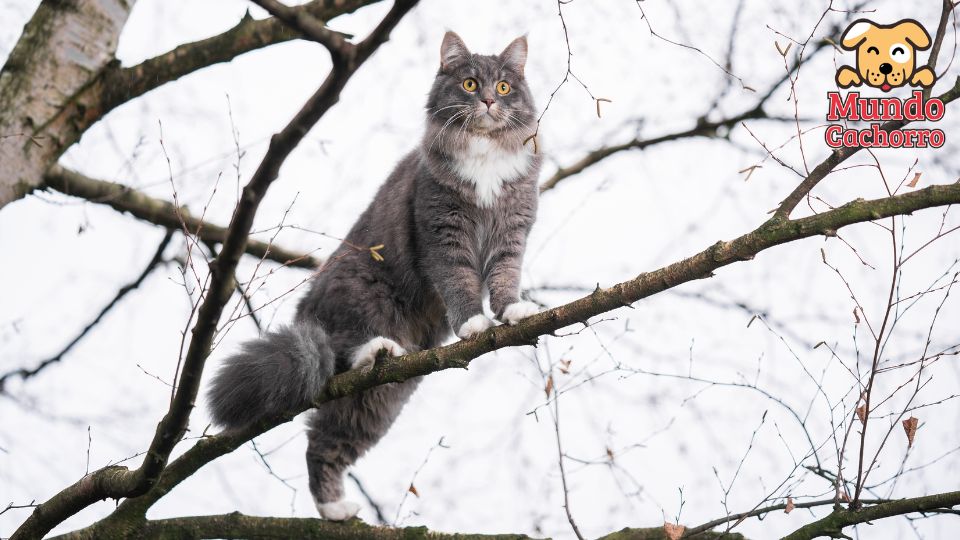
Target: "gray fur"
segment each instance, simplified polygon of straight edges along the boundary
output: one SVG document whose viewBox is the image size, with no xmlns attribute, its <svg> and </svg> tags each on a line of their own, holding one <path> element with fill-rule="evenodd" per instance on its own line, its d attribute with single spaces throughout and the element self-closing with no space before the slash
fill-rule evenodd
<svg viewBox="0 0 960 540">
<path fill-rule="evenodd" d="M 301 408 L 320 392 L 331 374 L 352 368 L 352 352 L 379 335 L 394 340 L 410 352 L 436 347 L 470 318 L 482 313 L 483 292 L 489 291 L 491 308 L 499 319 L 509 304 L 519 301 L 520 266 L 528 233 L 535 219 L 540 158 L 522 144 L 535 130 L 535 106 L 522 74 L 527 51 L 525 38 L 517 38 L 501 55 L 485 56 L 471 53 L 453 32 L 446 34 L 441 50 L 441 67 L 428 97 L 426 131 L 420 146 L 402 159 L 313 282 L 298 306 L 297 324 L 244 345 L 240 353 L 228 359 L 213 381 L 209 396 L 215 422 L 236 428 L 278 411 Z M 311 491 L 318 503 L 335 502 L 343 496 L 342 472 L 385 434 L 420 380 L 389 384 L 321 405 L 310 415 L 307 457 Z M 492 156 L 509 155 L 526 164 L 518 174 L 505 180 L 492 204 L 484 204 L 474 183 L 458 171 L 458 162 L 472 145 L 491 149 Z M 384 261 L 376 261 L 365 247 L 381 244 Z M 476 92 L 464 91 L 463 80 L 469 77 L 480 83 Z M 513 88 L 507 95 L 500 95 L 493 89 L 502 80 Z"/>
</svg>

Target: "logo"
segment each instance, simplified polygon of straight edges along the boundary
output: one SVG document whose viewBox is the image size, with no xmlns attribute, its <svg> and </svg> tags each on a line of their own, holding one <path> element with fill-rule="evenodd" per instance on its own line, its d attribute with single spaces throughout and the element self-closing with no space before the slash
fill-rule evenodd
<svg viewBox="0 0 960 540">
<path fill-rule="evenodd" d="M 842 35 L 840 45 L 843 50 L 856 52 L 856 69 L 843 64 L 838 70 L 834 79 L 838 87 L 844 89 L 863 86 L 875 88 L 887 93 L 905 86 L 931 88 L 936 80 L 936 73 L 927 65 L 917 68 L 916 52 L 930 49 L 931 39 L 926 30 L 915 20 L 905 19 L 890 25 L 879 24 L 866 19 L 858 19 L 849 25 Z M 921 90 L 913 90 L 908 98 L 890 97 L 861 97 L 860 92 L 850 92 L 844 97 L 838 92 L 828 92 L 828 113 L 826 119 L 833 122 L 842 120 L 875 122 L 867 129 L 848 129 L 841 125 L 832 124 L 827 127 L 825 138 L 829 147 L 911 148 L 942 147 L 945 141 L 944 131 L 937 129 L 883 129 L 880 123 L 891 121 L 936 121 L 941 119 L 945 111 L 943 102 L 936 98 L 925 99 Z"/>
</svg>

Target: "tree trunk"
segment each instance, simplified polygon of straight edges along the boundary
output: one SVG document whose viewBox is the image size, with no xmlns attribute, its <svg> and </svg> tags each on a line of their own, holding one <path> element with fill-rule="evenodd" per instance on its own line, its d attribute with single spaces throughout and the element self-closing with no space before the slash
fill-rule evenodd
<svg viewBox="0 0 960 540">
<path fill-rule="evenodd" d="M 95 82 L 107 65 L 114 61 L 119 35 L 136 0 L 44 0 L 24 28 L 23 34 L 0 72 L 0 160 L 4 174 L 0 176 L 0 208 L 23 196 L 42 183 L 44 171 L 72 144 L 78 140 L 82 131 L 75 118 L 82 117 L 89 103 L 80 98 L 81 91 Z"/>
</svg>

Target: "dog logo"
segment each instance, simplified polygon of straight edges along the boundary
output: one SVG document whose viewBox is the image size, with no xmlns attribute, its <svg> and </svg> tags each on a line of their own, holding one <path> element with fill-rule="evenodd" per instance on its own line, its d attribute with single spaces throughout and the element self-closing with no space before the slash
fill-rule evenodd
<svg viewBox="0 0 960 540">
<path fill-rule="evenodd" d="M 878 24 L 866 19 L 858 19 L 849 25 L 841 37 L 841 48 L 850 51 L 856 51 L 856 69 L 844 65 L 836 72 L 836 83 L 841 89 L 864 84 L 886 91 L 906 85 L 928 87 L 934 84 L 936 76 L 932 69 L 925 65 L 916 69 L 916 52 L 928 49 L 931 45 L 930 35 L 916 20 L 905 19 L 890 25 Z"/>
</svg>

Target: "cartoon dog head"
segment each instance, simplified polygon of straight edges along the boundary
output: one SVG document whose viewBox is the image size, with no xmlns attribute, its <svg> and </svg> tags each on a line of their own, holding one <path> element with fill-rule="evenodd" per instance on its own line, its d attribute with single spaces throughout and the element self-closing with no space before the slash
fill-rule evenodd
<svg viewBox="0 0 960 540">
<path fill-rule="evenodd" d="M 856 71 L 844 65 L 837 73 L 837 82 L 840 87 L 858 86 L 863 83 L 886 91 L 906 84 L 928 86 L 933 84 L 935 77 L 932 71 L 926 66 L 916 69 L 916 51 L 929 49 L 931 43 L 930 36 L 916 20 L 905 19 L 890 25 L 878 24 L 866 19 L 859 19 L 850 24 L 842 35 L 841 45 L 844 50 L 856 51 L 857 55 Z"/>
</svg>

